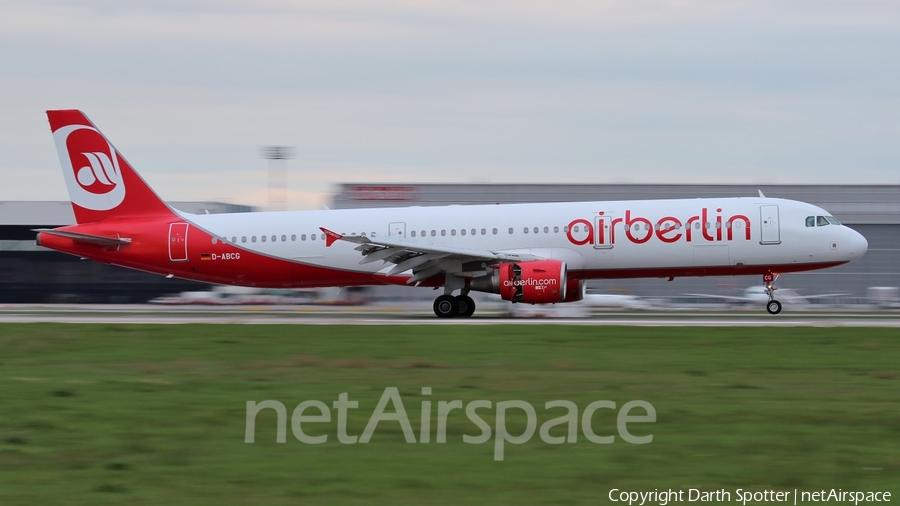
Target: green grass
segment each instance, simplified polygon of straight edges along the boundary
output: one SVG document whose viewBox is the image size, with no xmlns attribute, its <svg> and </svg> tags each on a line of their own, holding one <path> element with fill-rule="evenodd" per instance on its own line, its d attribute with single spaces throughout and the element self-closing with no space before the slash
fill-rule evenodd
<svg viewBox="0 0 900 506">
<path fill-rule="evenodd" d="M 900 331 L 891 329 L 759 328 L 710 329 L 531 326 L 400 326 L 58 325 L 0 325 L 0 504 L 470 504 L 606 504 L 609 489 L 646 490 L 671 488 L 812 490 L 827 489 L 900 491 Z M 542 408 L 548 400 L 572 400 L 581 409 L 594 400 L 648 400 L 657 410 L 657 423 L 634 426 L 635 435 L 654 434 L 652 444 L 590 444 L 580 432 L 577 444 L 548 445 L 537 436 L 524 445 L 506 445 L 504 462 L 493 461 L 493 441 L 480 445 L 463 444 L 462 434 L 477 435 L 480 430 L 457 409 L 448 419 L 448 442 L 421 444 L 407 444 L 397 423 L 382 422 L 369 444 L 342 445 L 336 441 L 335 409 L 330 423 L 303 427 L 312 435 L 329 434 L 326 445 L 305 445 L 294 439 L 289 426 L 287 443 L 275 444 L 275 411 L 265 410 L 257 417 L 256 444 L 244 444 L 246 402 L 272 399 L 284 402 L 289 414 L 300 401 L 315 399 L 330 405 L 344 391 L 361 406 L 350 412 L 349 434 L 360 435 L 385 387 L 398 387 L 417 436 L 422 387 L 432 387 L 432 428 L 438 400 L 526 400 L 536 407 L 539 424 L 563 413 Z M 613 412 L 600 409 L 593 423 L 597 434 L 616 434 Z M 512 411 L 507 423 L 512 434 L 522 433 L 525 418 Z M 484 419 L 493 425 L 493 413 L 483 412 Z"/>
</svg>

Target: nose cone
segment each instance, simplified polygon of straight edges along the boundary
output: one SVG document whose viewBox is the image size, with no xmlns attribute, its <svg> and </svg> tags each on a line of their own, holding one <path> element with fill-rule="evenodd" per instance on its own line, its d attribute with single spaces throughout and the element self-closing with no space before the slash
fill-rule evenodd
<svg viewBox="0 0 900 506">
<path fill-rule="evenodd" d="M 868 247 L 868 243 L 864 236 L 854 230 L 845 227 L 848 232 L 848 236 L 847 243 L 849 247 L 849 258 L 851 261 L 859 258 L 865 254 Z"/>
</svg>

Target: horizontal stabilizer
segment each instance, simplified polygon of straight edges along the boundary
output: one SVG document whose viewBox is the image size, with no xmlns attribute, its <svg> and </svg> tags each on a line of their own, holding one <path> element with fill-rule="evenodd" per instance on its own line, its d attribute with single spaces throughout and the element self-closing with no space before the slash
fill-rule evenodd
<svg viewBox="0 0 900 506">
<path fill-rule="evenodd" d="M 51 229 L 33 229 L 34 232 L 39 232 L 45 234 L 68 238 L 77 241 L 92 244 L 107 246 L 117 246 L 130 243 L 133 241 L 129 238 L 99 236 Z"/>
</svg>

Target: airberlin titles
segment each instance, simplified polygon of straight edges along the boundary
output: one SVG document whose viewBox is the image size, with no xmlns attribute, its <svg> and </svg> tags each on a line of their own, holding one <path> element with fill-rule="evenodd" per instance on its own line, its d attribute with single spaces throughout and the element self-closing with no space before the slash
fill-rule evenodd
<svg viewBox="0 0 900 506">
<path fill-rule="evenodd" d="M 623 217 L 609 217 L 600 212 L 596 223 L 604 228 L 603 233 L 597 234 L 593 223 L 587 219 L 579 218 L 570 222 L 566 230 L 567 239 L 574 245 L 583 245 L 592 244 L 596 246 L 615 245 L 617 238 L 617 226 L 621 224 L 625 237 L 632 243 L 643 244 L 655 238 L 664 243 L 675 243 L 679 241 L 692 242 L 714 242 L 735 240 L 735 236 L 747 240 L 751 239 L 751 225 L 749 217 L 739 214 L 733 215 L 725 219 L 721 214 L 723 209 L 717 208 L 710 222 L 709 210 L 703 207 L 698 215 L 689 217 L 685 222 L 674 216 L 665 216 L 652 223 L 650 219 L 632 214 L 632 210 L 626 210 Z M 580 226 L 584 226 L 582 234 Z"/>
</svg>

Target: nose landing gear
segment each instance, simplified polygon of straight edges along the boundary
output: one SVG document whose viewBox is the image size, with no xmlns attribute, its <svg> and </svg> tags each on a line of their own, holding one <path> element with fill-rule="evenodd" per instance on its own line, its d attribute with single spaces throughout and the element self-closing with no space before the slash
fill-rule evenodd
<svg viewBox="0 0 900 506">
<path fill-rule="evenodd" d="M 768 301 L 766 307 L 768 313 L 774 315 L 779 314 L 782 309 L 782 304 L 774 298 L 774 293 L 777 289 L 774 285 L 780 274 L 776 273 L 768 273 L 763 276 L 763 280 L 765 284 L 765 292 L 768 297 Z"/>
</svg>

